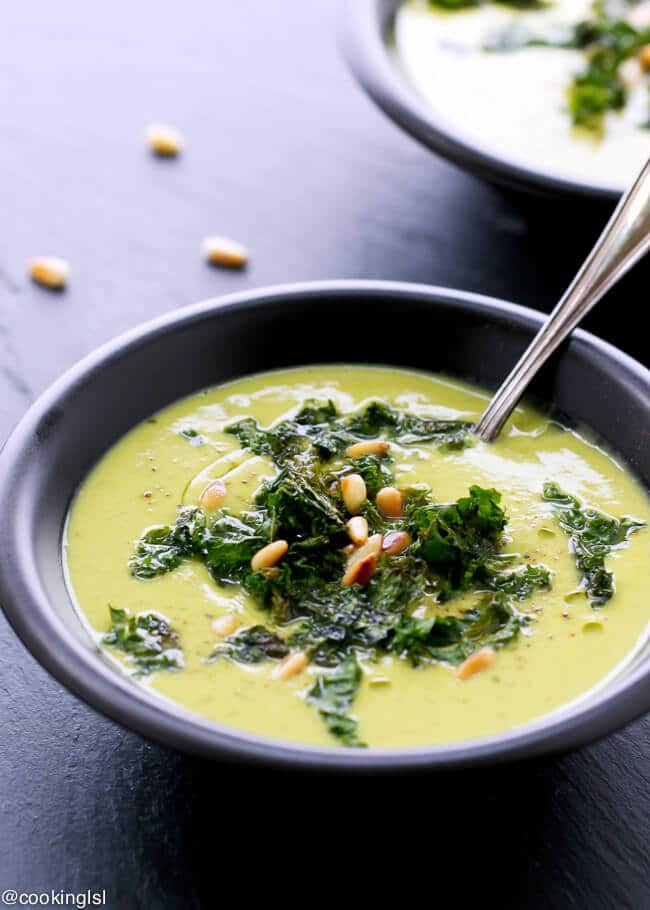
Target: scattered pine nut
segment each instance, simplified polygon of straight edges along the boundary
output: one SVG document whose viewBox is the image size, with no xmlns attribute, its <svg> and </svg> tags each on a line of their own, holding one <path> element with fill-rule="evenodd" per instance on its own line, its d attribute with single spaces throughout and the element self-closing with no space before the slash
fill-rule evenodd
<svg viewBox="0 0 650 910">
<path fill-rule="evenodd" d="M 303 652 L 295 652 L 290 654 L 278 665 L 274 668 L 271 674 L 271 678 L 275 680 L 286 680 L 302 672 L 308 664 L 308 656 Z"/>
<path fill-rule="evenodd" d="M 402 531 L 388 532 L 383 538 L 382 551 L 390 555 L 396 555 L 402 552 L 409 546 L 411 539 L 408 533 Z"/>
<path fill-rule="evenodd" d="M 237 620 L 233 614 L 227 614 L 216 619 L 212 623 L 213 632 L 220 637 L 225 637 L 231 634 L 237 628 Z"/>
<path fill-rule="evenodd" d="M 466 680 L 491 666 L 496 656 L 493 647 L 487 646 L 476 651 L 472 654 L 457 668 L 456 677 L 462 680 Z"/>
<path fill-rule="evenodd" d="M 160 157 L 176 157 L 182 150 L 184 143 L 183 138 L 179 131 L 170 126 L 162 124 L 151 124 L 146 131 L 146 138 L 149 145 L 154 154 Z"/>
<path fill-rule="evenodd" d="M 382 511 L 385 516 L 394 518 L 402 516 L 403 511 L 403 499 L 402 495 L 398 489 L 394 487 L 384 487 L 378 491 L 376 498 L 376 505 Z"/>
<path fill-rule="evenodd" d="M 245 266 L 249 258 L 249 252 L 245 246 L 238 242 L 224 237 L 215 235 L 205 238 L 201 246 L 201 250 L 202 254 L 210 264 L 223 266 L 230 268 L 241 268 Z"/>
<path fill-rule="evenodd" d="M 639 50 L 637 54 L 637 58 L 640 64 L 642 69 L 646 72 L 650 71 L 650 44 L 644 44 Z"/>
<path fill-rule="evenodd" d="M 227 491 L 225 483 L 221 480 L 217 479 L 209 483 L 200 494 L 198 501 L 199 506 L 209 511 L 213 511 L 220 507 L 226 497 Z"/>
<path fill-rule="evenodd" d="M 349 586 L 353 584 L 358 584 L 362 586 L 367 585 L 376 569 L 377 561 L 377 556 L 371 553 L 360 559 L 352 561 L 345 573 L 341 582 L 343 586 Z"/>
<path fill-rule="evenodd" d="M 255 571 L 262 569 L 271 567 L 281 560 L 288 550 L 288 541 L 280 539 L 270 543 L 255 553 L 251 561 L 251 568 Z"/>
<path fill-rule="evenodd" d="M 341 491 L 345 507 L 350 514 L 355 515 L 358 513 L 367 496 L 366 484 L 360 474 L 350 474 L 342 478 L 341 483 Z"/>
<path fill-rule="evenodd" d="M 356 516 L 347 521 L 347 526 L 348 534 L 353 544 L 357 546 L 361 546 L 366 543 L 368 536 L 368 521 L 362 516 Z"/>
<path fill-rule="evenodd" d="M 67 282 L 69 275 L 69 264 L 64 260 L 57 257 L 35 257 L 30 260 L 28 271 L 30 275 L 35 282 L 42 286 L 52 289 L 58 290 L 64 288 Z"/>
<path fill-rule="evenodd" d="M 346 450 L 346 456 L 353 458 L 360 457 L 368 454 L 383 455 L 388 451 L 390 445 L 386 440 L 376 439 L 356 443 L 350 446 Z"/>
</svg>

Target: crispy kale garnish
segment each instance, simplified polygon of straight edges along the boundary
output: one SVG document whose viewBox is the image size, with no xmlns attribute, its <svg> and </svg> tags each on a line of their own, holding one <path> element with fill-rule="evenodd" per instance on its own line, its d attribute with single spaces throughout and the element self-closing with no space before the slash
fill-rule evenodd
<svg viewBox="0 0 650 910">
<path fill-rule="evenodd" d="M 220 657 L 226 657 L 236 662 L 246 664 L 257 663 L 268 660 L 276 660 L 285 657 L 289 652 L 289 648 L 283 639 L 262 625 L 255 625 L 240 630 L 234 634 L 226 638 L 216 646 L 207 661 L 211 662 Z"/>
<path fill-rule="evenodd" d="M 451 448 L 461 448 L 471 442 L 471 424 L 466 421 L 418 417 L 377 401 L 370 402 L 359 412 L 349 415 L 341 415 L 332 401 L 322 403 L 310 400 L 294 418 L 284 420 L 268 428 L 261 428 L 253 418 L 246 418 L 226 427 L 226 432 L 236 436 L 242 447 L 268 457 L 281 467 L 302 454 L 326 461 L 344 452 L 347 447 L 358 441 L 380 437 L 406 445 L 422 442 L 431 442 Z"/>
<path fill-rule="evenodd" d="M 319 676 L 307 696 L 307 701 L 317 708 L 329 731 L 345 746 L 364 746 L 358 737 L 358 721 L 347 713 L 349 710 L 361 684 L 362 674 L 356 655 L 352 653 L 339 663 L 328 673 Z"/>
<path fill-rule="evenodd" d="M 443 616 L 426 618 L 406 617 L 395 627 L 394 636 L 390 643 L 390 649 L 401 656 L 407 656 L 415 667 L 426 659 L 458 664 L 480 647 L 503 645 L 516 637 L 525 619 L 512 607 L 504 593 L 485 597 L 473 607 L 456 616 Z"/>
<path fill-rule="evenodd" d="M 463 591 L 485 580 L 490 565 L 501 543 L 501 535 L 506 523 L 506 514 L 499 504 L 501 496 L 496 490 L 472 486 L 469 495 L 452 504 L 443 505 L 417 498 L 412 507 L 407 507 L 407 526 L 415 539 L 413 552 L 425 560 L 433 571 L 439 575 L 443 582 L 442 597 L 447 598 L 455 591 Z"/>
<path fill-rule="evenodd" d="M 180 669 L 184 666 L 183 655 L 177 635 L 170 626 L 166 618 L 154 612 L 142 612 L 133 617 L 128 610 L 117 609 L 109 605 L 111 624 L 111 630 L 102 637 L 103 643 L 125 653 L 127 663 L 133 667 L 134 675 L 142 676 L 161 669 Z"/>
<path fill-rule="evenodd" d="M 645 526 L 645 522 L 628 517 L 618 519 L 591 508 L 585 508 L 576 497 L 563 491 L 555 483 L 545 483 L 543 494 L 544 500 L 553 504 L 553 511 L 558 522 L 569 538 L 569 547 L 575 558 L 577 568 L 581 575 L 581 583 L 589 597 L 592 607 L 603 607 L 612 597 L 615 590 L 613 574 L 605 566 L 605 561 L 612 551 L 625 545 L 630 535 Z"/>
</svg>

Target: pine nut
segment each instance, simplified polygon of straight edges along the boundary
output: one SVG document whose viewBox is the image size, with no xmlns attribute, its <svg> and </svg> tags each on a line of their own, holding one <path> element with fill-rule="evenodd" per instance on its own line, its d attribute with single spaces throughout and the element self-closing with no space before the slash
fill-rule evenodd
<svg viewBox="0 0 650 910">
<path fill-rule="evenodd" d="M 650 71 L 650 44 L 644 44 L 639 50 L 637 54 L 637 58 L 643 70 L 646 72 Z"/>
<path fill-rule="evenodd" d="M 29 274 L 35 282 L 45 287 L 52 289 L 61 289 L 66 285 L 69 275 L 69 267 L 66 261 L 57 257 L 35 257 L 30 260 L 29 267 Z"/>
<path fill-rule="evenodd" d="M 392 555 L 396 555 L 404 551 L 409 545 L 411 541 L 409 534 L 401 531 L 390 532 L 384 536 L 382 547 L 383 552 Z"/>
<path fill-rule="evenodd" d="M 341 582 L 343 586 L 349 586 L 353 584 L 358 584 L 362 586 L 367 585 L 370 579 L 376 570 L 377 558 L 374 554 L 367 554 L 364 558 L 353 561 L 346 571 Z"/>
<path fill-rule="evenodd" d="M 262 569 L 271 567 L 281 560 L 288 550 L 288 543 L 284 540 L 276 540 L 257 551 L 251 561 L 251 568 L 255 571 Z"/>
<path fill-rule="evenodd" d="M 360 457 L 365 455 L 372 454 L 381 456 L 385 454 L 391 446 L 386 440 L 377 439 L 360 442 L 353 444 L 346 449 L 346 456 L 353 458 Z"/>
<path fill-rule="evenodd" d="M 348 521 L 347 524 L 348 534 L 352 542 L 357 546 L 361 546 L 366 543 L 368 536 L 368 521 L 362 516 L 355 516 Z"/>
<path fill-rule="evenodd" d="M 212 623 L 213 632 L 220 637 L 225 637 L 231 634 L 237 627 L 237 620 L 233 614 L 227 614 L 216 619 Z"/>
<path fill-rule="evenodd" d="M 231 268 L 241 268 L 246 265 L 249 258 L 249 254 L 247 248 L 242 244 L 228 238 L 216 235 L 205 238 L 201 246 L 201 250 L 202 254 L 210 264 L 223 266 Z"/>
<path fill-rule="evenodd" d="M 226 497 L 227 491 L 225 483 L 221 480 L 214 480 L 206 486 L 199 496 L 198 503 L 201 507 L 209 511 L 213 511 L 220 507 Z"/>
<path fill-rule="evenodd" d="M 345 507 L 350 514 L 355 515 L 358 513 L 363 503 L 366 499 L 367 493 L 365 481 L 359 474 L 350 474 L 342 478 L 341 483 L 341 491 Z"/>
<path fill-rule="evenodd" d="M 456 675 L 460 680 L 465 680 L 486 669 L 493 664 L 496 655 L 493 647 L 487 646 L 476 651 L 472 654 L 457 668 Z"/>
<path fill-rule="evenodd" d="M 303 652 L 296 652 L 289 655 L 278 665 L 274 668 L 271 674 L 271 678 L 275 680 L 286 680 L 302 672 L 308 664 L 308 656 Z"/>
<path fill-rule="evenodd" d="M 403 512 L 403 498 L 401 492 L 394 487 L 384 487 L 377 492 L 376 499 L 376 505 L 382 511 L 385 516 L 393 518 L 400 517 Z"/>
<path fill-rule="evenodd" d="M 355 583 L 363 585 L 367 584 L 375 571 L 378 557 L 381 553 L 382 541 L 382 535 L 376 534 L 368 538 L 365 544 L 355 550 L 348 561 L 342 581 L 342 586 L 348 586 Z"/>
<path fill-rule="evenodd" d="M 183 145 L 183 137 L 177 130 L 172 127 L 162 124 L 151 124 L 146 131 L 146 139 L 152 150 L 157 156 L 164 157 L 175 157 L 181 152 Z"/>
</svg>

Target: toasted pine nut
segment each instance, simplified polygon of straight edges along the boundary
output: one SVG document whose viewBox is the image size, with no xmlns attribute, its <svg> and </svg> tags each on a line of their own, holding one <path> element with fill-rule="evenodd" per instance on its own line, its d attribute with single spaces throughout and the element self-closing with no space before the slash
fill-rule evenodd
<svg viewBox="0 0 650 910">
<path fill-rule="evenodd" d="M 625 60 L 618 68 L 618 75 L 628 88 L 633 88 L 643 79 L 643 69 L 638 55 L 635 57 L 631 57 Z"/>
<path fill-rule="evenodd" d="M 352 458 L 360 457 L 369 454 L 382 455 L 386 453 L 391 446 L 387 441 L 380 439 L 358 442 L 346 448 L 346 455 Z"/>
<path fill-rule="evenodd" d="M 362 516 L 355 516 L 348 521 L 347 524 L 348 534 L 352 542 L 357 546 L 365 544 L 368 538 L 368 521 Z"/>
<path fill-rule="evenodd" d="M 220 637 L 225 637 L 231 634 L 236 628 L 238 624 L 236 617 L 232 614 L 227 614 L 214 620 L 212 623 L 213 632 Z"/>
<path fill-rule="evenodd" d="M 398 517 L 402 515 L 403 511 L 403 497 L 399 490 L 394 487 L 384 487 L 377 492 L 376 499 L 376 504 L 381 511 L 388 517 Z"/>
<path fill-rule="evenodd" d="M 367 495 L 366 485 L 362 476 L 358 474 L 350 474 L 342 478 L 341 483 L 341 491 L 345 507 L 350 514 L 355 515 L 358 513 Z"/>
<path fill-rule="evenodd" d="M 288 550 L 288 542 L 280 539 L 270 543 L 256 552 L 251 561 L 251 568 L 255 571 L 262 569 L 271 567 L 281 560 Z"/>
<path fill-rule="evenodd" d="M 402 552 L 409 546 L 411 539 L 408 533 L 400 531 L 388 532 L 384 537 L 382 545 L 382 551 L 390 555 L 396 555 Z"/>
<path fill-rule="evenodd" d="M 486 669 L 493 663 L 496 655 L 494 650 L 491 646 L 486 646 L 474 652 L 457 668 L 456 675 L 460 680 L 465 680 Z"/>
<path fill-rule="evenodd" d="M 61 289 L 66 285 L 69 275 L 69 267 L 66 261 L 57 257 L 35 257 L 30 260 L 28 272 L 34 281 L 43 286 L 53 289 Z"/>
<path fill-rule="evenodd" d="M 382 548 L 382 543 L 383 539 L 381 534 L 374 534 L 368 538 L 365 544 L 355 551 L 354 558 L 359 559 L 364 557 L 369 554 L 375 555 L 377 557 L 381 554 Z"/>
<path fill-rule="evenodd" d="M 367 585 L 370 579 L 376 570 L 377 558 L 374 554 L 369 554 L 361 559 L 352 561 L 345 573 L 341 582 L 343 586 L 349 586 L 353 584 L 358 584 L 363 586 Z"/>
<path fill-rule="evenodd" d="M 240 243 L 225 237 L 215 235 L 205 238 L 201 246 L 202 253 L 209 263 L 232 268 L 242 268 L 247 262 L 249 258 L 249 254 L 247 248 Z"/>
<path fill-rule="evenodd" d="M 162 124 L 151 124 L 146 131 L 146 139 L 152 150 L 155 154 L 161 157 L 175 157 L 181 152 L 183 145 L 183 137 L 177 130 L 172 127 Z"/>
<path fill-rule="evenodd" d="M 650 44 L 644 44 L 639 50 L 637 54 L 637 58 L 643 70 L 646 72 L 650 71 Z"/>
<path fill-rule="evenodd" d="M 209 511 L 213 511 L 220 507 L 226 497 L 227 491 L 225 483 L 218 479 L 211 482 L 204 488 L 199 497 L 198 502 L 199 506 Z"/>
<path fill-rule="evenodd" d="M 377 559 L 381 552 L 382 542 L 382 535 L 376 534 L 368 538 L 365 544 L 354 551 L 348 560 L 345 573 L 342 580 L 342 586 L 348 586 L 355 583 L 366 585 L 376 569 Z"/>
<path fill-rule="evenodd" d="M 278 665 L 274 668 L 271 674 L 271 678 L 275 680 L 286 680 L 302 672 L 308 664 L 308 656 L 303 652 L 295 652 L 290 654 Z"/>
</svg>

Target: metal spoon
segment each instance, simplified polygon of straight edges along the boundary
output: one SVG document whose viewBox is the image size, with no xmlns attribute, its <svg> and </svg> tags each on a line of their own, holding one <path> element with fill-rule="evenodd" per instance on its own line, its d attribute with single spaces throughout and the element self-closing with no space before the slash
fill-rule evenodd
<svg viewBox="0 0 650 910">
<path fill-rule="evenodd" d="M 560 344 L 601 298 L 650 248 L 650 158 L 631 187 L 624 195 L 611 218 L 585 262 L 569 287 L 525 352 L 501 386 L 474 427 L 474 433 L 485 441 L 492 441 L 498 434 L 527 387 L 538 371 Z"/>
</svg>

